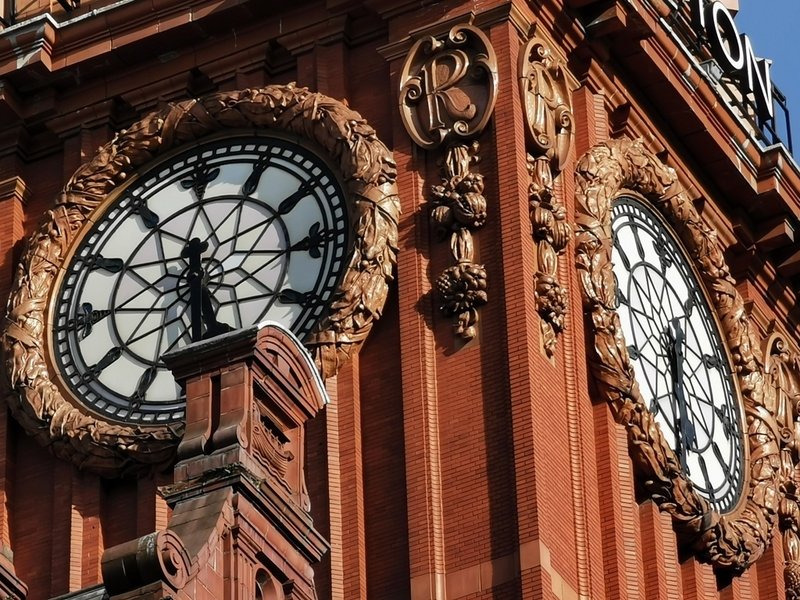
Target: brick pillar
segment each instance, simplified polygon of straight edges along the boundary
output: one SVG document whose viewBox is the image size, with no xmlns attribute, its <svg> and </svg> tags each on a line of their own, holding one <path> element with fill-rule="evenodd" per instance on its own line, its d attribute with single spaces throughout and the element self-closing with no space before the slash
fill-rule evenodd
<svg viewBox="0 0 800 600">
<path fill-rule="evenodd" d="M 291 333 L 279 326 L 251 327 L 192 344 L 162 357 L 187 392 L 187 430 L 178 450 L 180 461 L 174 469 L 174 484 L 160 489 L 173 511 L 167 528 L 111 548 L 103 555 L 103 579 L 110 597 L 156 600 L 168 594 L 181 599 L 198 598 L 236 600 L 250 600 L 257 596 L 273 600 L 314 600 L 316 595 L 311 567 L 329 548 L 313 526 L 304 474 L 304 449 L 305 423 L 322 409 L 328 397 L 308 353 Z"/>
<path fill-rule="evenodd" d="M 6 176 L 21 171 L 15 157 L 8 157 L 0 167 L 0 301 L 4 307 L 14 280 L 13 274 L 16 267 L 15 250 L 23 236 L 24 209 L 32 193 L 21 176 Z M 13 501 L 13 494 L 15 479 L 15 456 L 13 443 L 9 438 L 10 431 L 9 424 L 10 415 L 4 401 L 0 410 L 0 597 L 26 596 L 28 589 L 16 576 L 13 561 L 13 549 L 11 545 L 11 518 L 9 508 Z"/>
<path fill-rule="evenodd" d="M 539 318 L 536 309 L 533 282 L 535 259 L 528 209 L 528 181 L 523 116 L 518 86 L 517 59 L 521 40 L 512 24 L 506 21 L 492 28 L 490 37 L 498 59 L 499 92 L 494 118 L 498 165 L 497 178 L 503 264 L 502 286 L 505 299 L 507 348 L 517 509 L 521 598 L 560 598 L 560 576 L 553 568 L 553 559 L 561 560 L 560 556 L 552 552 L 554 538 L 574 537 L 569 529 L 557 526 L 548 516 L 547 494 L 562 489 L 561 502 L 551 504 L 549 509 L 570 510 L 562 501 L 568 497 L 568 471 L 555 474 L 559 462 L 548 462 L 548 456 L 560 445 L 555 436 L 561 435 L 550 416 L 560 413 L 562 419 L 565 413 L 554 403 L 563 401 L 563 394 L 555 388 L 556 371 L 540 351 Z M 550 441 L 539 445 L 538 439 L 545 429 Z"/>
<path fill-rule="evenodd" d="M 425 152 L 414 146 L 407 134 L 397 111 L 393 111 L 393 150 L 398 169 L 398 187 L 402 190 L 401 199 L 404 218 L 401 231 L 397 270 L 397 290 L 401 327 L 400 336 L 400 356 L 403 399 L 410 584 L 410 597 L 414 600 L 445 600 L 445 548 L 441 480 L 441 453 L 439 435 L 439 394 L 437 382 L 436 343 L 431 325 L 434 320 L 431 287 L 427 199 L 423 192 L 425 165 Z M 390 61 L 393 89 L 399 89 L 399 77 L 405 56 L 400 56 Z"/>
</svg>

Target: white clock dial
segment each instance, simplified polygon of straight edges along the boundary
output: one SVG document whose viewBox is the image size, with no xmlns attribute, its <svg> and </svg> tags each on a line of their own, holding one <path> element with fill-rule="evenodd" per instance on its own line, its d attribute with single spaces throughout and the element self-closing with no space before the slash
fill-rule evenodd
<svg viewBox="0 0 800 600">
<path fill-rule="evenodd" d="M 728 358 L 714 318 L 696 275 L 674 236 L 657 214 L 644 203 L 633 197 L 622 197 L 614 203 L 612 222 L 614 241 L 613 270 L 617 285 L 617 309 L 640 390 L 668 442 L 681 462 L 682 468 L 699 493 L 722 513 L 735 509 L 741 496 L 744 482 L 744 451 L 740 412 Z"/>
<path fill-rule="evenodd" d="M 342 187 L 328 165 L 304 144 L 280 138 L 253 136 L 220 140 L 184 151 L 138 178 L 98 214 L 68 265 L 56 293 L 54 337 L 56 362 L 66 384 L 84 405 L 116 421 L 157 425 L 184 418 L 183 394 L 160 359 L 165 352 L 197 340 L 268 319 L 282 323 L 302 339 L 321 318 L 346 266 L 349 227 Z"/>
</svg>

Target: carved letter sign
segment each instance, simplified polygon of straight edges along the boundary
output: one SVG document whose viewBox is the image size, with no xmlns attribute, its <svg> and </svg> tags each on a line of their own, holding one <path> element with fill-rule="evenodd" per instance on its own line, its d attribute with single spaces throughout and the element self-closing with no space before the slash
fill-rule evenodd
<svg viewBox="0 0 800 600">
<path fill-rule="evenodd" d="M 416 42 L 410 50 L 401 75 L 400 109 L 404 124 L 411 138 L 423 148 L 432 149 L 444 143 L 467 140 L 478 136 L 490 118 L 497 96 L 497 68 L 496 57 L 488 39 L 479 29 L 467 24 L 454 26 L 444 37 L 426 36 Z"/>
</svg>

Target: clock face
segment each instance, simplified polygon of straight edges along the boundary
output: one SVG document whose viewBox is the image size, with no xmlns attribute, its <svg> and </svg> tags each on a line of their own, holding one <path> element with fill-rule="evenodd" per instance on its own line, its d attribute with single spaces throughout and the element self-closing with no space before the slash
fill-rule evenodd
<svg viewBox="0 0 800 600">
<path fill-rule="evenodd" d="M 195 341 L 270 319 L 284 324 L 302 340 L 320 320 L 346 266 L 349 226 L 343 189 L 328 165 L 307 146 L 283 138 L 249 136 L 219 140 L 187 149 L 140 176 L 90 218 L 94 222 L 83 237 L 56 287 L 52 323 L 53 356 L 63 382 L 82 404 L 111 420 L 136 424 L 163 424 L 184 419 L 184 396 L 160 358 L 167 352 Z"/>
<path fill-rule="evenodd" d="M 612 218 L 614 246 L 612 255 L 614 275 L 617 283 L 617 310 L 642 396 L 696 490 L 720 512 L 732 511 L 739 503 L 744 481 L 744 453 L 740 411 L 728 359 L 714 318 L 696 275 L 674 236 L 657 214 L 644 203 L 633 197 L 621 197 L 614 203 Z"/>
</svg>

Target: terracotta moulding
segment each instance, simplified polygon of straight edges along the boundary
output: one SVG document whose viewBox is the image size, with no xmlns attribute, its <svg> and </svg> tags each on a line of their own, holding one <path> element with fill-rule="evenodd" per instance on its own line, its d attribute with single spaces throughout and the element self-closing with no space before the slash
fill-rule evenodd
<svg viewBox="0 0 800 600">
<path fill-rule="evenodd" d="M 383 309 L 396 260 L 399 206 L 392 153 L 377 138 L 374 129 L 356 112 L 332 98 L 290 85 L 221 93 L 175 104 L 149 115 L 118 134 L 72 176 L 30 239 L 16 272 L 2 338 L 10 384 L 14 392 L 9 401 L 13 415 L 30 435 L 62 457 L 81 467 L 109 477 L 163 466 L 172 460 L 181 432 L 170 426 L 136 427 L 104 421 L 82 410 L 62 394 L 47 359 L 51 316 L 48 308 L 58 272 L 84 227 L 90 227 L 92 211 L 113 191 L 137 171 L 170 150 L 224 130 L 267 128 L 295 134 L 317 144 L 339 171 L 345 183 L 353 240 L 348 265 L 327 312 L 305 341 L 323 377 L 333 376 L 365 339 Z"/>
<path fill-rule="evenodd" d="M 793 599 L 800 598 L 800 496 L 798 487 L 800 470 L 800 353 L 787 341 L 788 337 L 780 333 L 772 333 L 762 345 L 771 411 L 773 411 L 779 428 L 780 448 L 780 463 L 783 497 L 779 506 L 778 516 L 784 555 L 784 574 L 786 597 Z"/>
<path fill-rule="evenodd" d="M 558 257 L 563 254 L 571 235 L 571 229 L 566 220 L 566 209 L 554 193 L 553 184 L 563 169 L 572 147 L 574 138 L 571 91 L 567 79 L 565 63 L 557 58 L 545 40 L 533 37 L 523 47 L 519 56 L 520 90 L 526 126 L 526 137 L 528 150 L 527 164 L 530 177 L 529 190 L 529 207 L 532 231 L 536 247 L 536 266 L 534 280 L 536 303 L 541 320 L 542 347 L 549 358 L 555 354 L 558 335 L 564 330 L 568 303 L 567 291 L 558 280 Z"/>
<path fill-rule="evenodd" d="M 422 35 L 410 49 L 401 74 L 400 111 L 406 129 L 413 141 L 428 151 L 446 146 L 445 156 L 440 160 L 442 179 L 441 185 L 431 186 L 432 204 L 431 221 L 441 240 L 449 238 L 452 266 L 445 269 L 435 283 L 442 300 L 442 311 L 453 318 L 454 332 L 466 342 L 477 337 L 478 307 L 487 303 L 487 275 L 483 266 L 474 262 L 473 231 L 485 225 L 486 215 L 483 176 L 470 168 L 479 161 L 477 142 L 467 143 L 480 135 L 490 119 L 497 98 L 497 60 L 489 40 L 481 30 L 468 23 L 455 25 L 441 35 Z"/>
<path fill-rule="evenodd" d="M 796 414 L 778 419 L 773 367 L 764 360 L 763 341 L 750 319 L 713 230 L 706 226 L 672 169 L 664 165 L 641 141 L 613 140 L 594 147 L 579 160 L 576 171 L 576 257 L 584 306 L 591 323 L 589 363 L 601 398 L 609 403 L 615 421 L 626 428 L 630 453 L 640 489 L 672 517 L 678 537 L 684 547 L 722 573 L 740 574 L 757 560 L 768 546 L 786 493 L 790 471 L 796 468 L 796 458 L 790 459 L 791 468 L 781 467 L 787 448 L 794 448 L 794 437 L 782 434 L 789 422 L 795 427 Z M 694 490 L 641 395 L 615 306 L 616 286 L 611 266 L 611 212 L 615 198 L 628 190 L 646 197 L 670 224 L 685 247 L 700 276 L 721 325 L 721 332 L 731 354 L 733 371 L 737 375 L 745 419 L 745 442 L 749 447 L 749 480 L 743 505 L 726 516 L 712 510 L 708 502 Z M 797 531 L 797 508 L 786 506 L 784 512 L 793 521 L 789 529 Z M 796 535 L 787 534 L 791 556 L 798 556 Z"/>
</svg>

